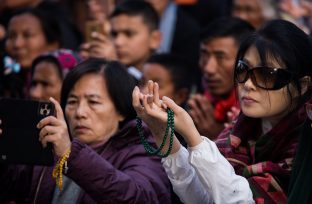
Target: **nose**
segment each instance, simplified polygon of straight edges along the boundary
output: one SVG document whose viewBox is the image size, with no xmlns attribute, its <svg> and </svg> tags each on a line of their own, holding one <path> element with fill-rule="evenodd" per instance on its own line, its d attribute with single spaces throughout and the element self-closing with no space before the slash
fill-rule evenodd
<svg viewBox="0 0 312 204">
<path fill-rule="evenodd" d="M 20 35 L 17 35 L 16 38 L 13 39 L 13 44 L 15 48 L 19 48 L 23 46 L 25 42 L 24 38 Z"/>
<path fill-rule="evenodd" d="M 114 38 L 113 37 L 114 41 L 114 45 L 115 44 L 117 48 L 120 47 L 122 47 L 125 43 L 125 36 L 123 34 L 119 33 L 118 32 Z"/>
<path fill-rule="evenodd" d="M 249 90 L 255 90 L 256 87 L 255 86 L 249 74 L 248 78 L 243 84 L 244 89 Z"/>
<path fill-rule="evenodd" d="M 84 118 L 86 117 L 87 109 L 88 107 L 86 106 L 88 105 L 83 102 L 79 102 L 79 103 L 76 110 L 76 117 L 77 119 Z"/>
<path fill-rule="evenodd" d="M 30 95 L 31 99 L 36 100 L 44 100 L 43 93 L 43 89 L 41 85 L 37 84 L 35 85 L 33 85 L 30 90 Z"/>
<path fill-rule="evenodd" d="M 209 75 L 212 75 L 216 73 L 218 65 L 216 59 L 214 57 L 210 57 L 208 58 L 203 62 L 202 66 L 203 72 Z"/>
</svg>

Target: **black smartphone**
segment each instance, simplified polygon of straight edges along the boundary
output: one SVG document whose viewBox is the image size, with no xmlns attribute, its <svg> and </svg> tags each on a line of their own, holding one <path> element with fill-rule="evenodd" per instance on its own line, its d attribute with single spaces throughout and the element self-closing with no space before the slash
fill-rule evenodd
<svg viewBox="0 0 312 204">
<path fill-rule="evenodd" d="M 39 134 L 40 130 L 36 126 L 40 120 L 48 116 L 56 114 L 54 104 L 50 102 L 43 102 L 28 100 L 3 98 L 0 101 L 0 117 L 1 121 L 0 128 L 2 129 L 2 133 L 0 136 L 0 162 L 4 163 L 13 164 L 45 165 L 48 166 L 53 165 L 53 158 L 52 145 L 50 144 L 44 149 L 39 139 Z"/>
</svg>

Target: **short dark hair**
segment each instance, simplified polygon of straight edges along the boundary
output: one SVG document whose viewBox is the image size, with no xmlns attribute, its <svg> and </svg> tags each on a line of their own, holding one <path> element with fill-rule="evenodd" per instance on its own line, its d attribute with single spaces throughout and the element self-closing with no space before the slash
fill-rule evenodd
<svg viewBox="0 0 312 204">
<path fill-rule="evenodd" d="M 63 80 L 63 74 L 62 69 L 60 64 L 56 58 L 50 55 L 42 55 L 36 58 L 35 59 L 32 64 L 30 72 L 31 73 L 31 77 L 32 79 L 35 71 L 36 66 L 40 63 L 43 62 L 47 62 L 51 63 L 55 65 L 57 70 L 56 70 L 60 79 Z"/>
<path fill-rule="evenodd" d="M 190 70 L 191 68 L 188 62 L 181 57 L 177 55 L 171 54 L 154 54 L 147 60 L 146 64 L 151 63 L 160 65 L 169 71 L 172 80 L 174 85 L 175 90 L 179 90 L 185 88 L 188 90 L 190 90 L 193 83 Z"/>
<path fill-rule="evenodd" d="M 27 14 L 29 14 L 35 17 L 39 20 L 41 27 L 47 42 L 49 44 L 57 42 L 61 48 L 62 42 L 61 31 L 60 27 L 57 21 L 54 17 L 49 15 L 45 12 L 42 10 L 38 8 L 24 8 L 18 10 L 14 12 L 12 17 L 11 18 L 11 19 L 16 16 Z"/>
<path fill-rule="evenodd" d="M 242 41 L 249 35 L 253 32 L 254 32 L 254 27 L 246 21 L 235 17 L 222 17 L 215 20 L 210 23 L 202 30 L 201 35 L 201 42 L 205 43 L 215 38 L 222 37 L 233 37 L 237 45 L 239 46 Z"/>
<path fill-rule="evenodd" d="M 136 117 L 136 113 L 132 105 L 132 92 L 135 86 L 135 82 L 132 76 L 128 74 L 125 67 L 120 63 L 116 61 L 107 61 L 103 59 L 95 58 L 91 58 L 79 64 L 67 74 L 63 82 L 61 93 L 61 106 L 64 110 L 66 105 L 69 93 L 80 78 L 88 74 L 98 74 L 102 76 L 105 80 L 107 87 L 109 96 L 110 96 L 117 111 L 123 116 L 127 119 L 133 119 Z"/>
<path fill-rule="evenodd" d="M 158 29 L 159 25 L 159 17 L 156 11 L 153 6 L 149 3 L 145 1 L 141 0 L 126 0 L 117 5 L 113 11 L 110 16 L 110 18 L 113 18 L 123 14 L 130 16 L 141 16 L 143 21 L 148 27 L 151 31 L 156 30 Z"/>
<path fill-rule="evenodd" d="M 244 42 L 242 42 L 238 52 L 236 60 L 236 65 L 238 62 L 238 60 L 242 60 L 250 47 L 254 46 L 259 54 L 260 60 L 262 65 L 269 65 L 268 61 L 274 59 L 284 68 L 293 73 L 292 84 L 296 87 L 299 94 L 302 99 L 301 91 L 302 87 L 301 86 L 300 79 L 305 76 L 310 76 L 312 79 L 312 42 L 311 37 L 306 34 L 302 30 L 292 23 L 288 21 L 282 20 L 272 20 L 267 23 L 255 33 L 246 38 Z M 288 89 L 290 96 L 292 96 L 290 90 Z"/>
</svg>

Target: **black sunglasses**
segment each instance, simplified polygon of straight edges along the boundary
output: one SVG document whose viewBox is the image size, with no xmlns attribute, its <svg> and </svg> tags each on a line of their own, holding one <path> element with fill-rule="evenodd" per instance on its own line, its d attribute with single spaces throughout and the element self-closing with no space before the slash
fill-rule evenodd
<svg viewBox="0 0 312 204">
<path fill-rule="evenodd" d="M 254 85 L 260 88 L 267 90 L 276 90 L 280 89 L 290 83 L 293 77 L 293 74 L 285 69 L 281 68 L 274 68 L 263 66 L 259 66 L 251 68 L 247 63 L 241 60 L 239 60 L 235 68 L 234 73 L 235 80 L 239 83 L 244 83 L 250 78 Z"/>
</svg>

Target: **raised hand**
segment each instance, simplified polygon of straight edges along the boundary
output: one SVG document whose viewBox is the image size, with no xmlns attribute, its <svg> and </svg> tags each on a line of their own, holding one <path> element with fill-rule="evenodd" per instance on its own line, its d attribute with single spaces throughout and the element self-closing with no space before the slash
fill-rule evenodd
<svg viewBox="0 0 312 204">
<path fill-rule="evenodd" d="M 50 97 L 50 101 L 55 105 L 56 113 L 56 117 L 52 116 L 49 116 L 43 119 L 37 124 L 37 128 L 41 129 L 39 135 L 39 139 L 44 147 L 46 147 L 48 142 L 52 143 L 53 144 L 54 154 L 59 157 L 63 156 L 70 147 L 71 143 L 68 131 L 67 125 L 65 121 L 64 116 L 62 109 L 60 105 L 55 99 L 51 98 Z"/>
<path fill-rule="evenodd" d="M 94 57 L 97 58 L 103 58 L 111 60 L 116 60 L 117 58 L 115 47 L 109 36 L 103 34 L 98 32 L 93 32 L 91 36 L 92 37 L 92 41 L 87 43 L 82 44 L 80 47 L 80 55 L 84 58 Z"/>
<path fill-rule="evenodd" d="M 137 113 L 149 127 L 158 140 L 162 140 L 162 138 L 166 126 L 167 118 L 166 107 L 170 108 L 174 113 L 175 126 L 175 130 L 182 135 L 189 146 L 194 146 L 200 143 L 202 140 L 191 118 L 184 109 L 177 105 L 174 101 L 169 98 L 165 96 L 160 101 L 158 89 L 159 90 L 158 84 L 150 81 L 148 83 L 148 91 L 149 93 L 145 95 L 140 92 L 138 88 L 135 88 L 133 92 L 133 105 Z M 143 103 L 141 106 L 140 99 Z"/>
</svg>

